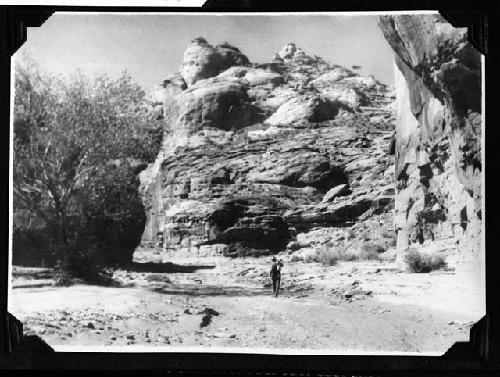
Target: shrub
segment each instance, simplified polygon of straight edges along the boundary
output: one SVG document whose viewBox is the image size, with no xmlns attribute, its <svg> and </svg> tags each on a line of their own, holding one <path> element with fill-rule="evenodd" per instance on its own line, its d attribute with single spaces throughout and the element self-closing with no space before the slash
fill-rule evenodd
<svg viewBox="0 0 500 377">
<path fill-rule="evenodd" d="M 361 251 L 359 255 L 359 259 L 372 260 L 376 260 L 380 259 L 379 254 L 385 252 L 385 248 L 382 245 L 369 242 L 363 244 Z"/>
<path fill-rule="evenodd" d="M 299 260 L 301 259 L 306 263 L 313 263 L 318 262 L 317 258 L 317 254 L 307 254 L 301 258 L 299 256 Z"/>
<path fill-rule="evenodd" d="M 416 250 L 411 250 L 406 254 L 405 258 L 408 268 L 411 272 L 420 273 L 427 273 L 439 269 L 446 267 L 446 263 L 443 256 L 438 254 L 428 254 L 419 252 Z"/>
<path fill-rule="evenodd" d="M 337 250 L 333 249 L 322 248 L 317 255 L 317 261 L 322 264 L 326 266 L 332 266 L 336 265 L 339 260 L 342 259 L 341 256 Z"/>
<path fill-rule="evenodd" d="M 348 248 L 342 249 L 330 247 L 324 245 L 316 251 L 316 253 L 307 254 L 302 258 L 305 263 L 320 263 L 327 266 L 331 266 L 335 265 L 340 261 L 369 260 L 380 260 L 380 254 L 386 250 L 381 245 L 372 243 L 365 243 L 360 249 L 354 248 Z M 298 256 L 296 260 L 300 260 Z"/>
<path fill-rule="evenodd" d="M 340 255 L 341 255 L 341 259 L 345 261 L 351 261 L 360 259 L 360 254 L 359 250 L 351 249 L 350 248 L 346 248 L 346 249 L 341 250 Z"/>
<path fill-rule="evenodd" d="M 112 277 L 113 273 L 112 269 L 106 266 L 106 261 L 101 251 L 98 247 L 96 242 L 89 240 L 83 249 L 79 241 L 72 242 L 58 252 L 64 255 L 56 267 L 59 274 L 66 280 L 70 280 L 81 279 L 88 283 L 102 285 L 112 285 L 115 283 Z"/>
<path fill-rule="evenodd" d="M 307 254 L 301 258 L 297 256 L 297 260 L 301 259 L 306 263 L 320 263 L 327 266 L 331 266 L 336 265 L 340 257 L 340 256 L 337 250 L 329 248 L 327 246 L 323 246 L 319 249 L 315 251 L 317 252 Z"/>
<path fill-rule="evenodd" d="M 68 274 L 62 274 L 60 275 L 55 277 L 54 281 L 55 279 L 54 285 L 58 287 L 67 287 L 73 285 L 75 282 L 73 278 Z"/>
</svg>

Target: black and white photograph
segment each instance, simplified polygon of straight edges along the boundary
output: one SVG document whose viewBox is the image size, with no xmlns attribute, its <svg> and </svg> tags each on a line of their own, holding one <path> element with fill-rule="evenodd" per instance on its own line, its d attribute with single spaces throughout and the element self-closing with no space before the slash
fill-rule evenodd
<svg viewBox="0 0 500 377">
<path fill-rule="evenodd" d="M 22 322 L 25 335 L 36 335 L 56 351 L 113 352 L 202 352 L 335 355 L 442 355 L 456 343 L 469 341 L 471 327 L 486 314 L 484 216 L 484 56 L 469 42 L 467 27 L 454 27 L 438 11 L 333 13 L 57 12 L 40 26 L 28 28 L 26 41 L 11 60 L 9 312 Z"/>
</svg>

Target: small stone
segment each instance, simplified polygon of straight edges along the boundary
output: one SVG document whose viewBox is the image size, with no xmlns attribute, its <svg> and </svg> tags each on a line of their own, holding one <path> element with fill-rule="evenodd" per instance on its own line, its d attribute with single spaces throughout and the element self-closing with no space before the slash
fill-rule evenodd
<svg viewBox="0 0 500 377">
<path fill-rule="evenodd" d="M 205 307 L 204 309 L 198 312 L 198 314 L 203 314 L 211 316 L 217 316 L 220 314 L 216 310 L 208 307 Z"/>
<path fill-rule="evenodd" d="M 87 328 L 91 329 L 95 329 L 95 325 L 91 322 L 88 322 L 87 327 Z"/>
<path fill-rule="evenodd" d="M 236 334 L 232 334 L 228 336 L 230 337 L 228 338 L 236 338 Z"/>
</svg>

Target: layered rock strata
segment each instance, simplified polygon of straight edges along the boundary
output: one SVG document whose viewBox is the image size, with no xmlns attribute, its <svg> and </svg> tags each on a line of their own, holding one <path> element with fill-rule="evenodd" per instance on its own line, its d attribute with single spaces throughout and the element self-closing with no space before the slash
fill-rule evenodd
<svg viewBox="0 0 500 377">
<path fill-rule="evenodd" d="M 152 96 L 152 104 L 165 121 L 163 146 L 155 162 L 141 173 L 141 192 L 147 212 L 147 222 L 142 243 L 156 244 L 160 239 L 164 249 L 174 254 L 205 255 L 231 250 L 244 249 L 275 253 L 293 245 L 298 235 L 325 229 L 350 228 L 358 221 L 378 218 L 374 226 L 387 228 L 387 240 L 393 239 L 391 211 L 394 205 L 393 167 L 389 151 L 393 133 L 392 95 L 388 88 L 371 77 L 361 76 L 340 66 L 329 64 L 319 57 L 308 55 L 293 44 L 287 45 L 267 64 L 253 64 L 236 48 L 226 44 L 213 47 L 198 37 L 187 49 L 179 72 L 164 80 Z M 342 242 L 342 236 L 337 234 L 336 242 Z M 315 240 L 331 241 L 329 236 Z"/>
</svg>

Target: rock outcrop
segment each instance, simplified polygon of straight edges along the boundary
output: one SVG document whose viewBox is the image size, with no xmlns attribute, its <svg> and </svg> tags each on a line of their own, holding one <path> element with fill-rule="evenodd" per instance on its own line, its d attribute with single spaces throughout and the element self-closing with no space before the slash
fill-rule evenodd
<svg viewBox="0 0 500 377">
<path fill-rule="evenodd" d="M 184 80 L 188 87 L 200 80 L 216 76 L 219 73 L 230 67 L 247 65 L 249 63 L 248 58 L 244 55 L 235 47 L 226 42 L 215 47 L 211 45 L 202 37 L 198 37 L 192 41 L 190 46 L 185 50 L 183 61 L 180 68 L 180 75 Z"/>
<path fill-rule="evenodd" d="M 248 253 L 273 253 L 286 249 L 299 233 L 317 232 L 320 228 L 351 227 L 357 221 L 377 218 L 376 227 L 387 229 L 388 239 L 393 238 L 391 213 L 394 203 L 392 156 L 387 153 L 394 129 L 391 105 L 393 98 L 387 87 L 370 77 L 364 77 L 304 52 L 291 43 L 273 57 L 271 63 L 253 64 L 236 48 L 226 44 L 214 47 L 199 37 L 187 49 L 180 71 L 162 82 L 152 100 L 165 121 L 163 145 L 156 161 L 141 173 L 141 191 L 147 214 L 147 223 L 143 238 L 144 243 L 162 242 L 163 248 L 174 254 L 207 255 L 217 253 L 230 255 L 239 250 Z"/>
<path fill-rule="evenodd" d="M 397 183 L 395 220 L 398 234 L 397 247 L 401 252 L 413 246 L 445 239 L 458 245 L 460 268 L 475 270 L 481 261 L 482 185 L 481 131 L 481 69 L 480 54 L 466 40 L 466 29 L 455 28 L 438 15 L 419 15 L 415 16 L 384 16 L 379 18 L 379 24 L 385 37 L 395 52 L 395 81 L 397 100 L 397 116 L 395 140 L 396 167 L 395 172 Z"/>
</svg>

